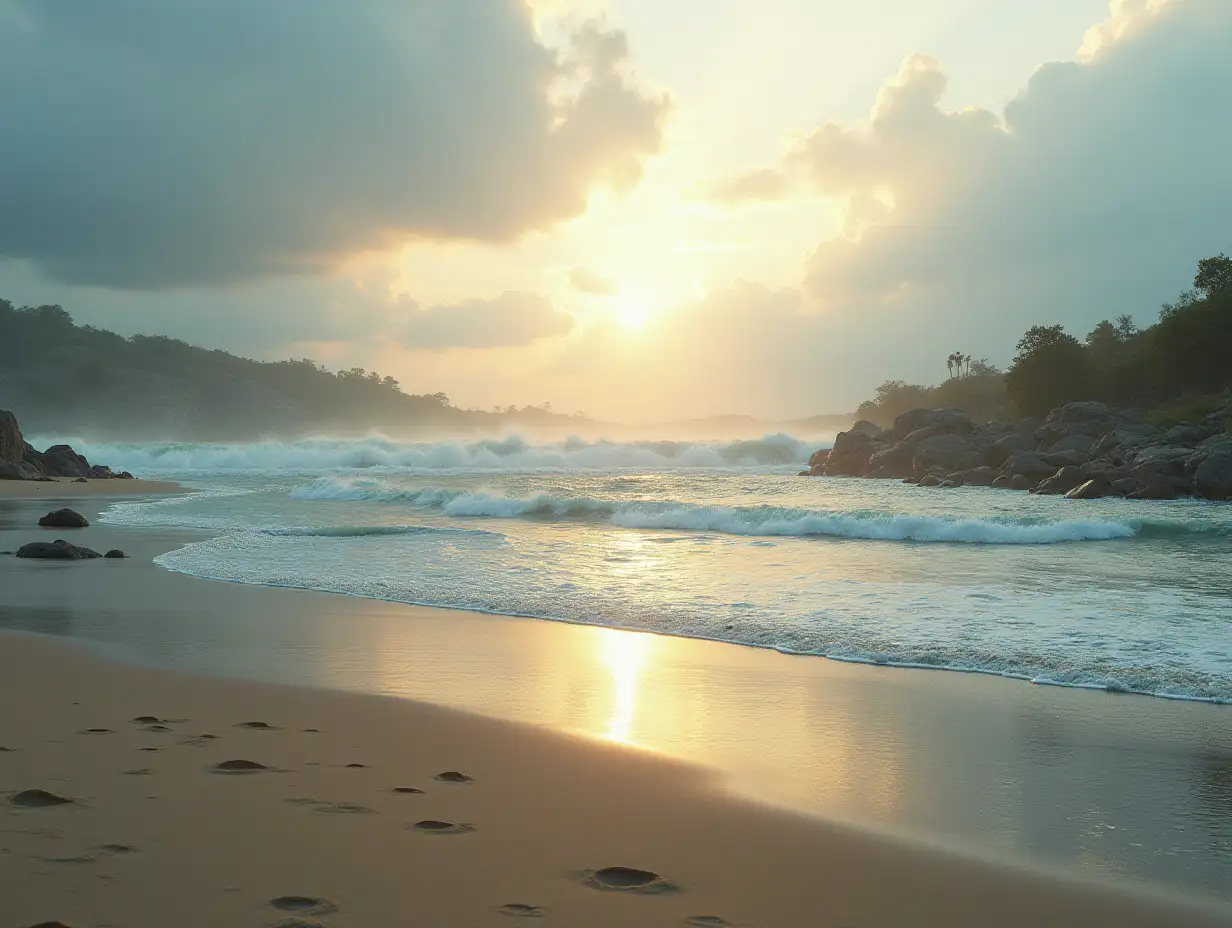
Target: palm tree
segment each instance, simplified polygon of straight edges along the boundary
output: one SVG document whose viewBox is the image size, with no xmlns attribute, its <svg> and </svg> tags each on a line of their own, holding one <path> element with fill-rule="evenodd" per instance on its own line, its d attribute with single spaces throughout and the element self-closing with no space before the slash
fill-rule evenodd
<svg viewBox="0 0 1232 928">
<path fill-rule="evenodd" d="M 947 357 L 947 368 L 952 379 L 955 375 L 955 371 L 959 355 L 953 353 Z"/>
</svg>

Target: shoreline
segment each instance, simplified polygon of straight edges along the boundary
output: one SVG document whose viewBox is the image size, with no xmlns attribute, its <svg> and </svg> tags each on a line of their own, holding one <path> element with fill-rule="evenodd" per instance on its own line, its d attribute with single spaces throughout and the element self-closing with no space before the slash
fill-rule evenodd
<svg viewBox="0 0 1232 928">
<path fill-rule="evenodd" d="M 834 661 L 797 661 L 777 650 L 594 626 L 407 605 L 309 590 L 212 581 L 156 567 L 152 557 L 215 532 L 100 524 L 81 531 L 131 537 L 137 559 L 120 565 L 72 565 L 51 589 L 10 586 L 17 621 L 46 626 L 17 629 L 70 637 L 91 653 L 135 665 L 216 678 L 254 678 L 324 690 L 393 695 L 413 705 L 432 704 L 648 750 L 718 770 L 732 796 L 823 820 L 1002 860 L 1002 866 L 1055 873 L 1070 864 L 1053 849 L 1073 840 L 1066 823 L 1090 814 L 1107 792 L 1125 796 L 1126 806 L 1151 807 L 1193 778 L 1181 761 L 1190 754 L 1199 762 L 1203 745 L 1232 753 L 1232 724 L 1217 705 L 1122 698 L 1122 694 L 1056 687 L 1022 687 L 1020 681 L 979 674 L 911 674 L 902 668 Z M 1001 790 L 1003 780 L 1018 778 L 1039 790 L 1068 789 L 1070 774 L 1047 755 L 1026 769 L 1015 754 L 1039 751 L 1034 733 L 1013 734 L 1024 723 L 1051 728 L 1066 751 L 1086 752 L 1077 776 L 1090 781 L 1072 805 L 1019 800 Z M 1143 742 L 1151 747 L 1148 783 L 1115 770 L 1085 742 L 1096 729 L 1113 763 Z M 1125 882 L 1143 877 L 1114 854 L 1104 863 L 1098 843 L 1082 852 L 1097 863 L 1081 871 Z M 1039 817 L 1046 830 L 1026 841 L 994 822 L 1003 817 Z M 1137 821 L 1140 807 L 1111 819 L 1124 835 L 1165 826 Z M 976 778 L 966 791 L 943 784 L 951 766 Z M 754 685 L 762 706 L 751 706 L 739 693 Z M 253 619 L 269 640 L 252 650 Z M 1217 887 L 1224 867 L 1198 884 Z M 23 580 L 37 580 L 44 565 L 34 565 Z M 200 629 L 185 639 L 177 625 Z M 573 672 L 543 666 L 582 665 Z M 1210 830 L 1201 817 L 1188 827 Z M 1007 770 L 989 769 L 990 757 Z"/>
<path fill-rule="evenodd" d="M 21 920 L 101 920 L 136 925 L 242 923 L 279 914 L 267 902 L 293 894 L 317 900 L 322 914 L 334 906 L 347 922 L 383 924 L 413 906 L 421 921 L 446 925 L 498 924 L 521 907 L 595 926 L 669 925 L 704 916 L 726 919 L 698 924 L 925 926 L 1080 924 L 1211 926 L 1224 923 L 1227 909 L 1172 893 L 1142 892 L 1000 865 L 758 805 L 718 789 L 713 773 L 615 745 L 406 700 L 193 676 L 117 665 L 33 636 L 5 635 L 0 667 L 19 692 L 56 678 L 57 692 L 34 709 L 8 702 L 0 708 L 5 784 L 8 789 L 44 789 L 74 801 L 63 809 L 11 808 L 8 814 L 6 903 Z M 583 871 L 633 866 L 662 876 L 647 891 L 598 891 Z M 236 758 L 264 765 L 248 775 L 211 775 L 212 765 Z M 414 834 L 416 819 L 453 823 L 456 834 Z M 460 770 L 474 780 L 457 785 L 433 780 L 439 770 Z M 423 790 L 419 795 L 393 795 L 394 786 Z"/>
<path fill-rule="evenodd" d="M 0 480 L 0 501 L 33 499 L 57 500 L 90 499 L 107 496 L 167 497 L 191 491 L 177 482 L 136 479 L 90 479 L 80 482 L 70 478 L 53 478 L 49 480 Z"/>
</svg>

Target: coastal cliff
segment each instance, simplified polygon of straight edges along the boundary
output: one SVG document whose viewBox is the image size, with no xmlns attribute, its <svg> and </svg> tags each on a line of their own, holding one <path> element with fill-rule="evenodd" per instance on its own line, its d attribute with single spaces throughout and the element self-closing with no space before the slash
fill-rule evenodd
<svg viewBox="0 0 1232 928">
<path fill-rule="evenodd" d="M 105 465 L 92 464 L 68 445 L 54 445 L 41 452 L 33 448 L 23 437 L 16 416 L 10 411 L 0 409 L 0 480 L 52 480 L 58 478 L 83 479 L 132 479 L 132 474 L 126 471 L 117 473 Z"/>
</svg>

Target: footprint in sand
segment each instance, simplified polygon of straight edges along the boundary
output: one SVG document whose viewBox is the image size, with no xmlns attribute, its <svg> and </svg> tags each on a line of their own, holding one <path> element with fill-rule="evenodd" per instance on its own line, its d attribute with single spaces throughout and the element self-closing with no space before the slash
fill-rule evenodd
<svg viewBox="0 0 1232 928">
<path fill-rule="evenodd" d="M 279 730 L 278 727 L 263 721 L 247 721 L 245 722 L 237 723 L 236 727 L 238 727 L 252 730 L 269 731 Z"/>
<path fill-rule="evenodd" d="M 210 768 L 211 772 L 227 774 L 247 774 L 270 770 L 273 769 L 256 761 L 244 759 L 234 759 L 217 763 Z"/>
<path fill-rule="evenodd" d="M 474 778 L 459 771 L 451 770 L 440 773 L 435 776 L 436 780 L 444 782 L 457 784 L 474 782 Z"/>
<path fill-rule="evenodd" d="M 437 835 L 458 835 L 474 831 L 474 826 L 466 823 L 455 823 L 438 820 L 422 820 L 412 824 L 411 828 L 426 834 Z"/>
<path fill-rule="evenodd" d="M 112 733 L 114 732 L 110 729 L 99 727 L 95 727 L 82 730 L 78 733 L 81 734 L 99 735 Z"/>
<path fill-rule="evenodd" d="M 110 843 L 99 846 L 97 849 L 100 853 L 111 855 L 120 855 L 134 853 L 139 849 L 135 846 L 117 843 Z"/>
<path fill-rule="evenodd" d="M 345 765 L 345 768 L 350 769 L 365 769 L 369 765 L 361 763 L 353 762 Z"/>
<path fill-rule="evenodd" d="M 301 730 L 305 733 L 320 733 L 320 729 L 316 728 L 305 728 Z"/>
<path fill-rule="evenodd" d="M 140 751 L 145 752 L 156 752 L 160 750 L 158 747 L 152 746 L 145 747 L 139 748 Z"/>
<path fill-rule="evenodd" d="M 693 926 L 693 928 L 739 928 L 735 924 L 724 919 L 718 916 L 708 915 L 702 915 L 689 917 L 682 919 L 682 924 Z"/>
<path fill-rule="evenodd" d="M 509 903 L 494 907 L 494 911 L 500 914 L 512 917 L 543 917 L 545 911 L 543 907 L 534 905 L 519 903 Z"/>
<path fill-rule="evenodd" d="M 143 728 L 144 731 L 153 732 L 158 732 L 163 733 L 172 731 L 171 727 L 161 724 L 150 724 Z"/>
<path fill-rule="evenodd" d="M 401 786 L 391 788 L 390 792 L 397 794 L 423 794 L 424 790 L 414 787 Z"/>
<path fill-rule="evenodd" d="M 336 912 L 338 907 L 334 903 L 321 898 L 298 895 L 286 895 L 270 899 L 267 904 L 272 907 L 281 911 L 302 915 L 313 915 L 317 916 L 326 915 Z"/>
<path fill-rule="evenodd" d="M 98 860 L 93 856 L 89 855 L 76 855 L 72 856 L 50 857 L 40 857 L 34 858 L 40 861 L 48 863 L 63 864 L 87 864 L 94 863 Z"/>
<path fill-rule="evenodd" d="M 657 893 L 675 890 L 679 888 L 662 876 L 652 871 L 620 866 L 614 866 L 592 871 L 583 871 L 581 876 L 584 884 L 596 889 L 637 893 Z"/>
<path fill-rule="evenodd" d="M 0 753 L 7 753 L 14 752 L 14 749 L 4 746 L 0 746 Z"/>
<path fill-rule="evenodd" d="M 130 720 L 133 724 L 148 725 L 162 723 L 164 720 L 158 717 L 149 715 L 136 716 Z"/>
<path fill-rule="evenodd" d="M 51 920 L 42 922 L 29 926 L 29 928 L 73 928 L 73 926 L 59 920 Z"/>
<path fill-rule="evenodd" d="M 73 804 L 75 800 L 40 789 L 30 789 L 21 791 L 10 797 L 10 804 L 23 808 L 49 808 Z"/>
</svg>

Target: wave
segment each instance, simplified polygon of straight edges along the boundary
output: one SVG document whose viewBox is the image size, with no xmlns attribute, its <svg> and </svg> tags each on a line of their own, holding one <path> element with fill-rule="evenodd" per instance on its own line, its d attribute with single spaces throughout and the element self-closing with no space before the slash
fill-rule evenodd
<svg viewBox="0 0 1232 928">
<path fill-rule="evenodd" d="M 365 537 L 422 535 L 427 536 L 478 536 L 503 537 L 498 533 L 481 530 L 402 525 L 356 526 L 336 526 L 280 528 L 267 528 L 258 530 L 263 534 L 281 537 L 361 538 Z"/>
<path fill-rule="evenodd" d="M 521 498 L 457 490 L 402 488 L 377 479 L 326 479 L 290 492 L 296 500 L 394 502 L 434 510 L 451 517 L 470 518 L 604 521 L 624 528 L 711 532 L 741 536 L 817 536 L 873 540 L 1008 545 L 1032 545 L 1086 541 L 1107 541 L 1134 537 L 1140 529 L 1130 522 L 1093 520 L 1055 521 L 1000 518 L 966 518 L 865 511 L 845 512 L 808 510 L 767 506 L 746 507 L 696 504 L 677 501 L 649 501 L 562 497 L 543 493 Z"/>
<path fill-rule="evenodd" d="M 262 472 L 305 474 L 372 468 L 412 472 L 566 470 L 604 471 L 635 468 L 665 470 L 799 466 L 817 446 L 782 433 L 753 440 L 726 442 L 676 441 L 590 441 L 575 437 L 555 442 L 532 442 L 518 436 L 462 442 L 400 442 L 379 435 L 355 439 L 311 438 L 292 441 L 265 441 L 232 443 L 145 442 L 104 444 L 76 438 L 38 437 L 31 442 L 41 447 L 67 442 L 91 460 L 144 475 L 219 474 Z"/>
</svg>

